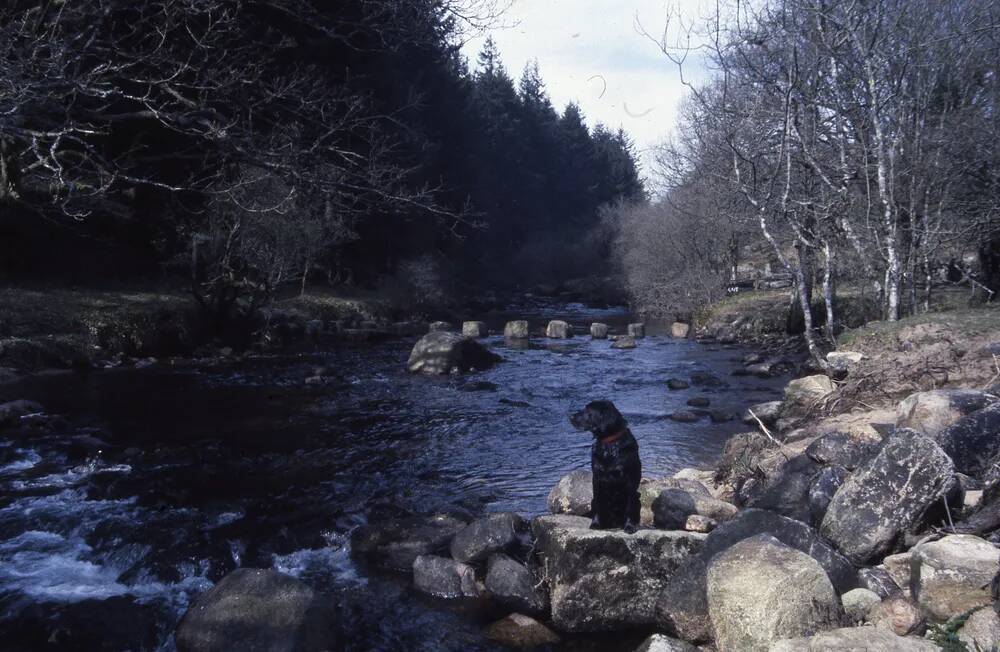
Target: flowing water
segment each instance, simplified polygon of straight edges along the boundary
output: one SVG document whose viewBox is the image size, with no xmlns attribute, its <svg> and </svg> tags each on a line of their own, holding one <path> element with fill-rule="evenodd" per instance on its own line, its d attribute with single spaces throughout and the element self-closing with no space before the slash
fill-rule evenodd
<svg viewBox="0 0 1000 652">
<path fill-rule="evenodd" d="M 41 402 L 50 415 L 0 443 L 0 639 L 6 649 L 81 649 L 81 641 L 109 650 L 173 650 L 172 630 L 191 598 L 237 566 L 272 567 L 345 598 L 344 619 L 352 650 L 492 650 L 480 631 L 489 614 L 417 595 L 405 577 L 379 573 L 351 559 L 349 533 L 364 522 L 399 513 L 459 512 L 472 516 L 511 509 L 529 516 L 544 512 L 547 492 L 564 473 L 589 466 L 589 435 L 571 430 L 566 415 L 594 398 L 611 398 L 627 418 L 639 442 L 644 476 L 662 476 L 687 466 L 704 466 L 716 460 L 726 438 L 743 427 L 738 422 L 681 424 L 667 418 L 693 396 L 710 397 L 713 408 L 740 414 L 748 404 L 776 398 L 782 381 L 729 376 L 744 351 L 652 336 L 631 351 L 611 350 L 608 342 L 581 337 L 566 341 L 533 340 L 531 348 L 510 348 L 497 336 L 484 341 L 506 360 L 491 371 L 456 377 L 430 378 L 407 375 L 403 366 L 413 341 L 358 345 L 339 344 L 206 367 L 186 366 L 38 376 L 0 388 L 0 400 L 27 398 Z M 486 316 L 495 328 L 509 316 L 529 317 L 534 328 L 551 318 L 565 318 L 582 330 L 597 319 L 621 328 L 629 320 L 625 311 L 589 309 L 579 305 L 536 304 L 512 313 Z M 714 373 L 723 383 L 669 392 L 664 381 L 672 377 L 688 379 L 696 370 Z M 302 381 L 321 365 L 332 375 L 325 385 L 308 386 Z"/>
</svg>

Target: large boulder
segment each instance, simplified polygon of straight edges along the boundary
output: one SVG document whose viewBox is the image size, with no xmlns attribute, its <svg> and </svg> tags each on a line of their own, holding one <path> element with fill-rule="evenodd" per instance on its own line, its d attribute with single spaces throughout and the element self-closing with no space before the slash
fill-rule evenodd
<svg viewBox="0 0 1000 652">
<path fill-rule="evenodd" d="M 351 548 L 353 553 L 365 556 L 377 565 L 394 570 L 409 571 L 416 557 L 445 551 L 454 536 L 466 526 L 467 522 L 456 517 L 448 515 L 433 515 L 392 519 L 365 525 L 355 530 L 352 535 Z"/>
<path fill-rule="evenodd" d="M 935 442 L 912 431 L 901 430 L 888 437 L 879 452 L 848 478 L 829 504 L 820 529 L 821 533 L 853 562 L 861 565 L 884 556 L 903 532 L 919 524 L 926 510 L 943 496 L 954 474 L 953 463 Z"/>
<path fill-rule="evenodd" d="M 558 514 L 554 515 L 543 515 L 533 518 L 530 523 L 531 535 L 535 542 L 535 550 L 545 550 L 551 547 L 554 536 L 561 530 L 570 529 L 589 529 L 591 522 L 590 518 L 566 514 Z"/>
<path fill-rule="evenodd" d="M 671 336 L 675 338 L 686 338 L 689 336 L 691 329 L 690 324 L 678 322 L 674 322 L 671 326 Z"/>
<path fill-rule="evenodd" d="M 823 400 L 835 391 L 835 387 L 830 378 L 825 375 L 813 375 L 793 380 L 786 386 L 784 396 L 784 411 L 788 414 L 799 414 L 812 412 Z"/>
<path fill-rule="evenodd" d="M 488 329 L 486 324 L 481 321 L 464 321 L 462 327 L 462 332 L 463 336 L 473 338 L 482 338 L 488 336 Z"/>
<path fill-rule="evenodd" d="M 858 352 L 844 351 L 832 351 L 827 354 L 826 359 L 829 367 L 833 375 L 838 378 L 843 378 L 849 375 L 851 369 L 856 367 L 864 358 L 864 355 Z"/>
<path fill-rule="evenodd" d="M 568 322 L 561 320 L 553 320 L 548 323 L 546 330 L 546 334 L 547 338 L 560 339 L 572 338 L 573 334 L 573 328 Z"/>
<path fill-rule="evenodd" d="M 496 601 L 517 611 L 532 615 L 544 614 L 548 607 L 548 595 L 539 585 L 540 583 L 533 572 L 527 566 L 505 554 L 500 553 L 492 555 L 489 559 L 485 587 Z"/>
<path fill-rule="evenodd" d="M 591 324 L 590 331 L 591 337 L 594 339 L 607 339 L 609 330 L 609 328 L 607 324 L 595 322 Z"/>
<path fill-rule="evenodd" d="M 720 652 L 766 652 L 774 642 L 788 638 L 805 636 L 837 627 L 843 614 L 840 601 L 823 568 L 810 556 L 783 544 L 769 535 L 759 535 L 740 542 L 712 559 L 707 571 L 707 596 L 709 613 L 714 627 L 716 646 Z"/>
<path fill-rule="evenodd" d="M 560 637 L 545 625 L 530 617 L 519 613 L 515 613 L 489 625 L 485 631 L 486 637 L 510 647 L 523 648 L 535 648 L 542 646 L 554 645 L 560 643 Z"/>
<path fill-rule="evenodd" d="M 39 404 L 35 402 L 21 399 L 2 403 L 0 403 L 0 427 L 8 427 L 17 425 L 21 418 L 30 414 L 39 413 L 43 411 L 43 407 Z"/>
<path fill-rule="evenodd" d="M 460 372 L 488 369 L 497 363 L 501 358 L 473 339 L 465 337 L 459 334 L 445 331 L 434 331 L 424 336 L 414 345 L 406 366 L 410 372 L 436 375 L 452 373 L 456 370 Z"/>
<path fill-rule="evenodd" d="M 510 550 L 516 547 L 528 530 L 528 524 L 519 514 L 506 512 L 492 514 L 474 521 L 457 533 L 451 542 L 450 549 L 452 557 L 459 561 L 468 563 L 486 560 L 492 553 Z"/>
<path fill-rule="evenodd" d="M 504 331 L 504 337 L 508 339 L 529 339 L 529 323 L 525 320 L 514 320 L 506 323 Z"/>
<path fill-rule="evenodd" d="M 552 514 L 569 514 L 581 516 L 587 516 L 591 514 L 593 495 L 593 473 L 583 470 L 575 470 L 562 477 L 549 493 L 547 500 L 547 507 Z"/>
<path fill-rule="evenodd" d="M 919 544 L 912 551 L 911 567 L 912 571 L 911 584 L 914 599 L 933 618 L 943 621 L 977 607 L 991 604 L 990 585 L 997 572 L 1000 559 L 1000 550 L 985 540 L 969 535 L 949 535 L 939 540 Z"/>
<path fill-rule="evenodd" d="M 1000 401 L 961 418 L 933 436 L 945 452 L 953 461 L 958 472 L 973 476 L 979 477 L 992 466 L 994 460 L 1000 452 Z"/>
<path fill-rule="evenodd" d="M 921 635 L 926 631 L 926 619 L 920 609 L 911 599 L 901 592 L 886 597 L 878 604 L 873 606 L 867 617 L 867 622 L 877 627 L 891 631 L 898 636 Z"/>
<path fill-rule="evenodd" d="M 742 541 L 760 534 L 772 535 L 784 544 L 810 555 L 822 566 L 839 594 L 857 586 L 857 573 L 850 562 L 819 537 L 817 532 L 804 523 L 765 510 L 745 508 L 731 521 L 721 524 L 707 536 L 701 552 L 670 578 L 661 594 L 656 607 L 657 624 L 669 632 L 689 641 L 705 641 L 711 637 L 711 623 L 709 619 L 706 592 L 706 574 L 709 561 L 716 555 Z"/>
<path fill-rule="evenodd" d="M 573 526 L 567 527 L 549 523 L 543 537 L 538 537 L 537 547 L 543 557 L 547 574 L 553 621 L 561 629 L 572 632 L 614 630 L 649 624 L 653 621 L 655 603 L 667 580 L 699 550 L 705 538 L 703 534 L 673 531 L 641 530 L 631 535 L 619 530 L 593 530 Z M 540 517 L 536 522 L 559 517 Z"/>
<path fill-rule="evenodd" d="M 915 637 L 900 637 L 887 630 L 871 627 L 848 627 L 820 633 L 810 637 L 791 639 L 778 642 L 770 648 L 770 652 L 940 652 L 941 648 L 930 641 Z"/>
<path fill-rule="evenodd" d="M 708 517 L 718 522 L 730 521 L 737 513 L 737 508 L 731 504 L 707 495 L 707 489 L 705 494 L 690 492 L 680 489 L 667 488 L 662 490 L 652 503 L 651 508 L 654 523 L 656 527 L 666 529 L 684 529 L 689 516 L 696 515 Z"/>
<path fill-rule="evenodd" d="M 417 589 L 428 594 L 443 598 L 478 598 L 484 594 L 484 589 L 476 579 L 475 572 L 472 566 L 448 558 L 430 555 L 421 555 L 414 560 L 413 567 L 414 583 Z"/>
<path fill-rule="evenodd" d="M 977 610 L 969 616 L 957 635 L 959 640 L 966 645 L 968 650 L 977 650 L 990 651 L 1000 649 L 1000 618 L 994 609 L 988 607 Z"/>
<path fill-rule="evenodd" d="M 897 409 L 896 422 L 897 428 L 908 428 L 928 437 L 935 438 L 940 432 L 966 415 L 981 409 L 996 400 L 985 392 L 967 389 L 942 389 L 915 393 L 902 400 Z"/>
<path fill-rule="evenodd" d="M 633 652 L 698 652 L 698 648 L 684 641 L 676 639 L 660 634 L 653 634 L 643 641 L 643 643 Z"/>
<path fill-rule="evenodd" d="M 227 575 L 214 586 L 198 596 L 185 613 L 176 630 L 176 646 L 179 652 L 222 652 L 232 650 L 258 650 L 262 652 L 318 652 L 338 647 L 336 639 L 337 609 L 333 601 L 316 593 L 299 580 L 270 569 L 239 568 Z"/>
</svg>

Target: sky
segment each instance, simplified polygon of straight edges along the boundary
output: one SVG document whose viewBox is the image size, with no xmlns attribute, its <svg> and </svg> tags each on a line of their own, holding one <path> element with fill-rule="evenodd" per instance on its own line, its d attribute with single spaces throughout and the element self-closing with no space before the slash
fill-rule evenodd
<svg viewBox="0 0 1000 652">
<path fill-rule="evenodd" d="M 661 38 L 669 15 L 674 14 L 673 27 L 678 26 L 677 13 L 690 24 L 706 11 L 706 0 L 677 0 L 671 4 L 663 0 L 515 0 L 502 19 L 509 26 L 495 29 L 466 43 L 463 50 L 473 67 L 487 36 L 492 34 L 507 69 L 516 80 L 529 59 L 537 58 L 548 93 L 556 109 L 561 112 L 568 102 L 575 101 L 580 105 L 590 127 L 600 122 L 613 129 L 624 128 L 636 144 L 644 176 L 649 177 L 653 148 L 667 137 L 675 127 L 678 105 L 687 92 L 678 69 L 650 38 L 640 33 L 636 23 L 656 38 Z M 704 70 L 693 62 L 684 69 L 684 78 L 691 82 L 704 78 Z M 676 43 L 677 30 L 671 28 L 669 42 Z"/>
</svg>

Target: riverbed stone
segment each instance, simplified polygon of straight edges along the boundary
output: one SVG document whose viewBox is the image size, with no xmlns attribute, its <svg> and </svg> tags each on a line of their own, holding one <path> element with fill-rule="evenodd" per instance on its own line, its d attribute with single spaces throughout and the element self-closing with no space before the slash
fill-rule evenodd
<svg viewBox="0 0 1000 652">
<path fill-rule="evenodd" d="M 922 635 L 926 630 L 927 622 L 919 607 L 908 597 L 902 593 L 897 593 L 887 597 L 872 607 L 867 617 L 867 622 L 876 627 L 890 631 L 899 636 L 916 635 Z"/>
<path fill-rule="evenodd" d="M 548 323 L 546 330 L 546 337 L 553 339 L 565 339 L 573 337 L 573 328 L 568 322 L 561 320 L 553 320 Z"/>
<path fill-rule="evenodd" d="M 483 595 L 484 589 L 476 579 L 474 568 L 467 564 L 443 557 L 430 555 L 421 555 L 414 560 L 413 567 L 414 583 L 417 589 L 425 593 L 443 598 L 477 598 Z"/>
<path fill-rule="evenodd" d="M 603 323 L 596 322 L 591 324 L 590 328 L 590 332 L 592 339 L 607 339 L 609 331 L 608 325 Z"/>
<path fill-rule="evenodd" d="M 619 530 L 597 530 L 554 526 L 537 544 L 547 571 L 553 621 L 559 628 L 569 632 L 602 631 L 648 625 L 653 621 L 655 603 L 666 581 L 699 550 L 705 538 L 703 534 L 676 531 L 640 530 L 631 535 Z M 559 517 L 540 517 L 539 521 Z"/>
<path fill-rule="evenodd" d="M 756 426 L 758 423 L 757 418 L 768 427 L 773 427 L 781 416 L 782 401 L 770 401 L 750 406 L 742 418 L 743 423 Z M 756 415 L 756 420 L 753 416 Z"/>
<path fill-rule="evenodd" d="M 530 334 L 529 331 L 529 323 L 525 320 L 513 320 L 506 323 L 504 331 L 504 337 L 508 339 L 528 339 Z"/>
<path fill-rule="evenodd" d="M 957 634 L 959 640 L 965 644 L 968 650 L 978 650 L 989 651 L 1000 649 L 1000 617 L 993 608 L 986 607 L 977 610 L 971 614 Z"/>
<path fill-rule="evenodd" d="M 671 413 L 668 417 L 672 420 L 681 423 L 693 423 L 698 421 L 701 417 L 695 412 L 687 410 L 680 410 Z"/>
<path fill-rule="evenodd" d="M 901 533 L 920 524 L 921 518 L 929 507 L 943 496 L 954 473 L 953 463 L 935 442 L 910 430 L 900 430 L 887 438 L 880 451 L 850 476 L 832 499 L 819 531 L 854 563 L 862 565 L 885 555 Z"/>
<path fill-rule="evenodd" d="M 528 529 L 528 524 L 520 515 L 510 512 L 505 512 L 487 515 L 474 521 L 457 533 L 451 542 L 450 549 L 453 558 L 461 562 L 469 563 L 485 561 L 492 553 L 511 550 L 517 546 Z"/>
<path fill-rule="evenodd" d="M 413 347 L 407 365 L 409 372 L 433 375 L 449 374 L 456 370 L 462 372 L 489 369 L 502 359 L 473 339 L 465 337 L 457 333 L 442 331 L 436 331 L 423 336 Z"/>
<path fill-rule="evenodd" d="M 827 397 L 835 391 L 835 387 L 830 378 L 825 375 L 813 375 L 793 380 L 785 387 L 783 411 L 788 414 L 806 414 L 812 411 Z"/>
<path fill-rule="evenodd" d="M 966 415 L 981 409 L 996 400 L 990 395 L 981 391 L 966 389 L 940 389 L 911 394 L 898 405 L 896 417 L 896 428 L 908 428 L 933 439 L 943 430 Z"/>
<path fill-rule="evenodd" d="M 698 652 L 698 648 L 685 641 L 669 637 L 662 634 L 653 634 L 643 641 L 643 643 L 633 652 Z"/>
<path fill-rule="evenodd" d="M 627 328 L 627 335 L 637 339 L 645 337 L 645 323 L 630 323 Z"/>
<path fill-rule="evenodd" d="M 463 336 L 473 338 L 482 338 L 488 336 L 488 329 L 486 324 L 481 321 L 464 321 L 462 327 L 462 332 Z"/>
<path fill-rule="evenodd" d="M 690 324 L 678 322 L 674 322 L 671 326 L 671 336 L 675 338 L 685 339 L 689 337 L 691 329 Z"/>
<path fill-rule="evenodd" d="M 531 615 L 540 615 L 546 613 L 548 606 L 548 597 L 535 574 L 524 564 L 503 553 L 497 553 L 489 557 L 485 587 L 496 601 L 516 611 Z"/>
<path fill-rule="evenodd" d="M 847 622 L 851 624 L 856 624 L 864 622 L 874 606 L 880 604 L 882 600 L 879 595 L 867 589 L 861 588 L 857 588 L 847 592 L 841 596 L 841 600 Z"/>
<path fill-rule="evenodd" d="M 990 585 L 997 572 L 1000 559 L 1000 550 L 985 540 L 971 535 L 949 535 L 939 540 L 919 544 L 912 551 L 911 567 L 912 571 L 911 585 L 914 598 L 922 608 L 934 619 L 943 621 L 975 608 L 991 604 Z"/>
<path fill-rule="evenodd" d="M 666 529 L 684 529 L 689 516 L 696 515 L 708 517 L 718 522 L 724 522 L 732 519 L 739 512 L 734 505 L 705 495 L 690 492 L 679 489 L 663 489 L 652 503 L 652 509 L 655 527 Z"/>
<path fill-rule="evenodd" d="M 17 425 L 22 417 L 32 414 L 40 413 L 44 410 L 40 404 L 29 400 L 20 399 L 17 400 L 0 403 L 0 427 L 9 427 Z"/>
<path fill-rule="evenodd" d="M 488 626 L 485 631 L 486 637 L 510 647 L 523 648 L 533 648 L 558 644 L 561 639 L 557 634 L 540 622 L 524 614 L 514 613 Z"/>
<path fill-rule="evenodd" d="M 550 491 L 547 500 L 547 507 L 552 514 L 569 514 L 581 516 L 587 516 L 591 514 L 593 495 L 593 475 L 590 471 L 580 470 L 575 470 L 564 476 L 560 480 Z"/>
<path fill-rule="evenodd" d="M 940 652 L 940 647 L 929 641 L 915 637 L 900 637 L 887 630 L 871 627 L 847 627 L 820 633 L 813 636 L 786 640 L 775 643 L 768 652 Z"/>
<path fill-rule="evenodd" d="M 620 336 L 615 339 L 611 346 L 612 349 L 623 350 L 629 350 L 637 348 L 637 343 L 634 337 L 628 336 Z"/>
<path fill-rule="evenodd" d="M 439 514 L 440 515 L 408 517 L 387 520 L 360 526 L 352 535 L 351 547 L 353 553 L 366 556 L 377 565 L 394 570 L 410 570 L 417 556 L 431 554 L 446 550 L 453 537 L 467 525 L 466 521 L 454 516 Z"/>
<path fill-rule="evenodd" d="M 270 569 L 239 568 L 227 575 L 214 586 L 198 596 L 187 610 L 176 630 L 176 645 L 179 652 L 220 652 L 232 650 L 258 650 L 270 652 L 301 652 L 337 649 L 337 611 L 333 601 L 316 593 L 301 581 Z"/>
<path fill-rule="evenodd" d="M 823 568 L 811 557 L 782 543 L 770 535 L 759 535 L 742 541 L 714 557 L 708 565 L 707 580 L 708 609 L 714 627 L 716 646 L 720 652 L 766 652 L 774 642 L 788 638 L 806 636 L 839 626 L 842 614 L 840 601 Z"/>
<path fill-rule="evenodd" d="M 667 386 L 670 390 L 674 390 L 674 391 L 686 389 L 690 386 L 688 382 L 680 379 L 672 378 L 667 380 Z"/>
<path fill-rule="evenodd" d="M 688 406 L 700 408 L 706 408 L 710 406 L 711 402 L 709 398 L 705 397 L 694 397 L 686 401 Z"/>
</svg>

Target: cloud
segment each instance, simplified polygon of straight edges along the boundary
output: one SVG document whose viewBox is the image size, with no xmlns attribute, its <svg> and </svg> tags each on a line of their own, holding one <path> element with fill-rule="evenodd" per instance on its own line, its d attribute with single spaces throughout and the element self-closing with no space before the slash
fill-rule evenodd
<svg viewBox="0 0 1000 652">
<path fill-rule="evenodd" d="M 678 104 L 688 94 L 677 68 L 659 49 L 656 43 L 637 29 L 637 23 L 657 38 L 662 35 L 671 8 L 661 0 L 516 0 L 504 19 L 515 26 L 491 32 L 506 66 L 516 78 L 529 59 L 537 58 L 549 94 L 558 111 L 573 100 L 580 105 L 591 127 L 600 122 L 613 129 L 623 127 L 636 143 L 644 173 L 648 175 L 652 158 L 651 149 L 667 138 L 676 126 Z M 678 4 L 684 20 L 689 23 L 697 20 L 707 9 L 705 0 L 684 0 Z M 695 55 L 685 69 L 685 79 L 696 81 L 705 77 L 705 70 Z M 468 42 L 463 51 L 473 65 L 486 35 Z"/>
</svg>

